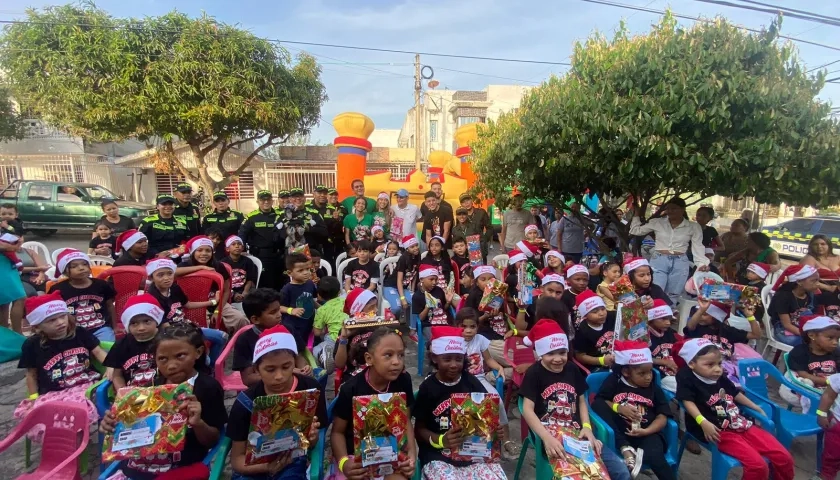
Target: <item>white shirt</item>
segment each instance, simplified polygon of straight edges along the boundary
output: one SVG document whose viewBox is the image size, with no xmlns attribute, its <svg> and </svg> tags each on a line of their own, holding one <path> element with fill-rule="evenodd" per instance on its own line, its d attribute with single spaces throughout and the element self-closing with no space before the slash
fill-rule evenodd
<svg viewBox="0 0 840 480">
<path fill-rule="evenodd" d="M 631 222 L 630 235 L 644 236 L 652 232 L 656 234 L 654 250 L 684 253 L 688 251 L 690 243 L 695 266 L 706 266 L 710 263 L 705 254 L 705 248 L 702 243 L 703 237 L 702 230 L 699 224 L 684 219 L 676 228 L 672 228 L 670 222 L 667 217 L 662 217 L 651 219 L 643 226 L 639 217 L 634 217 Z"/>
<path fill-rule="evenodd" d="M 840 374 L 832 374 L 827 379 L 828 387 L 832 389 L 836 393 L 840 393 Z M 835 419 L 840 419 L 840 397 L 838 397 L 832 405 L 831 408 L 831 412 Z"/>
<path fill-rule="evenodd" d="M 490 344 L 489 340 L 481 334 L 476 334 L 471 341 L 466 342 L 466 355 L 468 362 L 468 368 L 470 374 L 477 375 L 483 375 L 484 373 L 483 352 L 487 350 Z"/>
<path fill-rule="evenodd" d="M 405 208 L 400 208 L 396 203 L 390 207 L 394 216 L 403 219 L 403 231 L 401 237 L 407 236 L 412 234 L 416 234 L 417 227 L 416 224 L 422 217 L 419 208 L 415 205 L 408 203 Z"/>
</svg>

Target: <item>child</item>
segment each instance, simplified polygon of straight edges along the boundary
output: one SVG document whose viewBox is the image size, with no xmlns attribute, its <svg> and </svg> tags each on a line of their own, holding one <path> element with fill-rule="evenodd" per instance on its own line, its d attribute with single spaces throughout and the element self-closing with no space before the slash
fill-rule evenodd
<svg viewBox="0 0 840 480">
<path fill-rule="evenodd" d="M 459 424 L 451 424 L 450 401 L 451 395 L 457 393 L 484 393 L 486 388 L 473 376 L 464 370 L 467 347 L 460 328 L 444 326 L 432 328 L 432 338 L 430 350 L 431 362 L 437 366 L 436 372 L 425 379 L 419 387 L 413 413 L 415 418 L 414 433 L 419 449 L 418 459 L 422 467 L 423 477 L 428 478 L 451 480 L 465 478 L 507 478 L 499 462 L 492 463 L 457 461 L 450 458 L 452 450 L 461 446 L 465 439 L 463 430 Z M 503 442 L 505 438 L 506 417 L 504 423 L 500 417 L 496 432 Z M 489 393 L 497 393 L 492 388 Z M 500 416 L 503 409 L 500 405 Z"/>
<path fill-rule="evenodd" d="M 342 327 L 333 353 L 336 372 L 341 372 L 341 385 L 345 382 L 362 371 L 366 365 L 365 356 L 367 349 L 367 342 L 372 334 L 373 330 L 367 328 L 355 329 L 351 333 L 346 329 Z M 344 313 L 350 317 L 375 313 L 377 306 L 376 296 L 368 290 L 356 289 L 349 293 L 344 302 Z"/>
<path fill-rule="evenodd" d="M 472 269 L 475 276 L 475 284 L 469 292 L 465 304 L 462 308 L 471 308 L 478 313 L 478 333 L 489 340 L 491 352 L 497 351 L 501 353 L 503 349 L 504 341 L 505 337 L 509 330 L 509 326 L 505 315 L 502 310 L 496 310 L 488 312 L 479 310 L 480 301 L 484 294 L 484 290 L 489 283 L 496 280 L 495 276 L 496 272 L 495 268 L 490 266 L 479 266 Z M 500 357 L 493 357 L 498 360 Z"/>
<path fill-rule="evenodd" d="M 748 285 L 757 289 L 758 294 L 761 294 L 766 285 L 765 281 L 770 272 L 770 265 L 765 263 L 754 262 L 747 266 L 746 278 L 748 282 Z M 764 317 L 765 311 L 763 304 L 759 303 L 756 307 L 755 315 L 757 319 L 761 319 Z"/>
<path fill-rule="evenodd" d="M 770 461 L 773 473 L 772 478 L 776 480 L 792 480 L 794 476 L 794 465 L 792 456 L 773 435 L 756 426 L 741 414 L 737 404 L 743 405 L 763 415 L 763 411 L 734 385 L 723 372 L 721 351 L 710 341 L 701 337 L 677 343 L 673 353 L 679 355 L 676 398 L 683 403 L 686 413 L 686 429 L 697 439 L 715 443 L 720 451 L 735 458 L 743 464 L 743 480 L 766 480 L 772 477 L 766 461 Z"/>
<path fill-rule="evenodd" d="M 206 230 L 205 235 L 212 241 L 213 254 L 213 258 L 218 261 L 221 261 L 226 255 L 226 246 L 225 244 L 226 240 L 223 236 L 222 229 L 220 225 L 214 225 Z"/>
<path fill-rule="evenodd" d="M 653 363 L 659 370 L 661 374 L 661 387 L 670 392 L 676 392 L 676 379 L 677 367 L 672 355 L 673 345 L 684 339 L 671 328 L 673 317 L 672 309 L 662 299 L 655 299 L 652 308 L 647 311 L 648 319 L 648 331 L 650 335 L 650 349 L 652 353 Z"/>
<path fill-rule="evenodd" d="M 355 258 L 357 257 L 357 253 L 358 243 L 356 242 L 352 242 L 348 244 L 347 249 L 347 257 L 345 258 Z"/>
<path fill-rule="evenodd" d="M 114 301 L 116 293 L 112 285 L 106 281 L 96 278 L 91 278 L 90 259 L 87 255 L 77 250 L 68 248 L 62 251 L 57 258 L 56 277 L 63 273 L 69 279 L 58 283 L 53 286 L 53 290 L 58 292 L 67 304 L 70 314 L 79 326 L 86 329 L 100 340 L 113 342 L 116 338 L 112 325 L 112 321 L 116 316 L 114 306 Z"/>
<path fill-rule="evenodd" d="M 576 264 L 569 266 L 566 270 L 566 282 L 567 288 L 562 294 L 562 299 L 566 305 L 571 315 L 572 325 L 576 331 L 583 318 L 578 314 L 576 297 L 587 290 L 589 278 L 589 270 L 583 265 Z"/>
<path fill-rule="evenodd" d="M 799 323 L 801 316 L 822 313 L 822 307 L 816 294 L 819 288 L 819 275 L 816 269 L 809 265 L 792 265 L 784 270 L 772 288 L 774 292 L 768 310 L 773 326 L 773 335 L 775 339 L 788 345 L 795 346 L 802 343 L 802 338 Z"/>
<path fill-rule="evenodd" d="M 474 308 L 464 307 L 455 316 L 455 326 L 463 330 L 463 337 L 466 343 L 467 369 L 470 374 L 477 376 L 488 392 L 492 393 L 496 390 L 485 377 L 485 365 L 499 374 L 503 379 L 512 377 L 512 368 L 504 369 L 489 353 L 490 341 L 478 332 L 478 313 Z"/>
<path fill-rule="evenodd" d="M 310 254 L 311 268 L 314 269 L 314 277 L 312 278 L 313 282 L 317 284 L 321 278 L 323 278 L 329 275 L 325 267 L 321 266 L 322 254 L 320 250 L 314 249 L 310 249 Z"/>
<path fill-rule="evenodd" d="M 158 369 L 158 376 L 155 380 L 155 385 L 190 383 L 193 387 L 193 393 L 182 406 L 188 427 L 183 451 L 171 454 L 160 454 L 149 457 L 128 460 L 121 463 L 121 470 L 129 478 L 136 480 L 147 480 L 165 478 L 207 478 L 207 468 L 202 462 L 207 453 L 219 440 L 221 430 L 227 421 L 227 413 L 224 401 L 224 392 L 219 382 L 209 375 L 196 370 L 196 365 L 204 353 L 204 338 L 199 328 L 189 323 L 165 325 L 161 330 L 155 349 L 155 359 Z M 105 415 L 100 425 L 100 431 L 107 434 L 114 432 L 118 420 L 110 409 Z"/>
<path fill-rule="evenodd" d="M 3 204 L 0 208 L 0 242 L 11 244 L 20 244 L 24 243 L 23 236 L 24 229 L 22 223 L 17 218 L 17 207 L 13 204 Z M 23 267 L 23 263 L 14 251 L 4 251 L 2 253 L 12 264 L 17 269 L 21 271 Z"/>
<path fill-rule="evenodd" d="M 313 353 L 320 366 L 328 372 L 332 372 L 334 368 L 332 360 L 336 342 L 348 316 L 344 311 L 344 300 L 339 297 L 340 291 L 340 285 L 337 278 L 328 276 L 321 279 L 317 288 L 318 302 L 322 305 L 315 313 L 313 328 L 315 337 L 322 338 L 322 342 L 314 347 Z"/>
<path fill-rule="evenodd" d="M 840 393 L 840 374 L 835 373 L 826 379 L 827 386 L 824 390 L 816 411 L 818 425 L 825 430 L 822 458 L 822 466 L 819 478 L 825 480 L 835 480 L 840 469 L 840 424 L 837 420 L 840 416 L 840 402 L 838 402 L 838 393 Z"/>
<path fill-rule="evenodd" d="M 653 300 L 658 299 L 665 301 L 667 305 L 672 306 L 672 301 L 664 291 L 652 281 L 652 269 L 648 261 L 643 258 L 635 258 L 626 262 L 624 266 L 624 271 L 633 285 L 636 294 L 642 299 L 644 308 L 648 309 L 653 308 Z"/>
<path fill-rule="evenodd" d="M 541 272 L 543 276 L 551 274 L 556 274 L 562 276 L 564 275 L 566 266 L 566 261 L 564 256 L 558 250 L 549 250 L 546 254 L 546 267 Z"/>
<path fill-rule="evenodd" d="M 575 358 L 584 365 L 588 366 L 592 372 L 608 369 L 612 366 L 614 360 L 613 349 L 613 344 L 615 332 L 615 318 L 610 319 L 603 300 L 590 290 L 586 290 L 577 296 L 576 303 L 578 315 L 582 320 L 577 329 L 573 343 L 575 351 Z"/>
<path fill-rule="evenodd" d="M 117 340 L 108 353 L 103 366 L 113 368 L 112 382 L 116 390 L 126 386 L 148 387 L 153 385 L 156 369 L 154 349 L 154 341 L 158 332 L 158 328 L 163 318 L 164 312 L 155 298 L 147 292 L 141 295 L 130 297 L 121 316 L 121 320 L 127 333 L 123 338 Z"/>
<path fill-rule="evenodd" d="M 350 261 L 345 268 L 344 273 L 345 290 L 348 292 L 356 288 L 369 289 L 367 290 L 376 291 L 380 275 L 379 263 L 372 259 L 373 246 L 371 242 L 365 241 L 359 241 L 356 252 L 356 258 Z"/>
<path fill-rule="evenodd" d="M 265 480 L 280 478 L 307 478 L 308 463 L 306 455 L 292 459 L 291 451 L 278 454 L 272 462 L 253 465 L 246 465 L 245 461 L 247 444 L 253 442 L 249 435 L 254 400 L 259 397 L 271 395 L 280 395 L 293 392 L 314 389 L 320 392 L 315 415 L 307 435 L 311 449 L 317 444 L 320 419 L 327 419 L 325 393 L 322 386 L 311 377 L 294 373 L 295 359 L 298 353 L 294 337 L 280 324 L 262 332 L 254 350 L 252 362 L 260 377 L 259 381 L 240 394 L 232 405 L 225 435 L 232 440 L 230 460 L 234 478 L 242 479 Z"/>
<path fill-rule="evenodd" d="M 371 243 L 371 251 L 373 255 L 383 252 L 386 244 L 388 241 L 385 235 L 385 232 L 382 226 L 376 225 L 371 228 L 372 239 L 370 243 Z"/>
<path fill-rule="evenodd" d="M 518 249 L 528 257 L 529 262 L 531 262 L 538 271 L 544 269 L 543 254 L 551 249 L 541 237 L 540 229 L 537 225 L 531 224 L 525 227 L 525 238 L 516 244 Z"/>
<path fill-rule="evenodd" d="M 474 235 L 478 235 L 481 233 L 475 225 L 469 221 L 469 212 L 466 208 L 460 207 L 455 210 L 455 224 L 452 230 L 452 235 L 453 241 L 462 240 L 466 241 L 467 238 Z M 454 248 L 454 242 L 453 244 L 453 250 Z"/>
<path fill-rule="evenodd" d="M 643 460 L 651 469 L 659 480 L 676 480 L 676 476 L 665 458 L 667 443 L 662 431 L 667 423 L 667 419 L 671 414 L 670 406 L 661 388 L 654 381 L 652 353 L 644 342 L 632 341 L 615 341 L 615 363 L 612 369 L 612 374 L 604 381 L 592 407 L 613 431 L 615 436 L 615 446 L 622 455 L 632 477 L 636 478 L 642 467 Z"/>
<path fill-rule="evenodd" d="M 88 255 L 97 255 L 116 258 L 115 242 L 116 240 L 110 227 L 104 223 L 98 223 L 95 228 L 96 235 L 89 243 Z"/>
<path fill-rule="evenodd" d="M 513 249 L 508 252 L 509 257 L 509 261 L 504 280 L 508 287 L 507 294 L 509 303 L 516 304 L 519 290 L 518 281 L 518 265 L 522 262 L 526 262 L 528 258 L 524 253 L 517 249 Z"/>
<path fill-rule="evenodd" d="M 420 260 L 421 269 L 423 265 L 430 265 L 436 268 L 437 272 L 437 286 L 444 290 L 449 289 L 450 281 L 454 282 L 453 277 L 452 264 L 445 246 L 445 240 L 441 237 L 437 236 L 431 238 L 428 244 L 428 254 Z"/>
<path fill-rule="evenodd" d="M 595 439 L 591 426 L 586 398 L 584 394 L 588 388 L 584 375 L 576 365 L 568 363 L 569 342 L 567 337 L 558 324 L 552 320 L 540 319 L 524 340 L 525 344 L 534 347 L 540 360 L 529 367 L 525 374 L 519 394 L 523 399 L 522 416 L 533 433 L 541 438 L 546 453 L 549 459 L 564 458 L 566 454 L 562 442 L 549 431 L 545 425 L 553 425 L 579 431 L 579 438 L 589 441 L 596 454 L 600 456 L 605 465 L 612 480 L 629 480 L 631 477 L 622 459 L 608 448 L 602 448 L 601 442 Z"/>
<path fill-rule="evenodd" d="M 468 292 L 470 287 L 471 280 L 468 274 L 471 270 L 471 266 L 468 254 L 466 241 L 462 238 L 458 237 L 453 242 L 453 255 L 451 259 L 455 262 L 458 268 L 458 273 L 460 281 L 461 292 Z"/>
<path fill-rule="evenodd" d="M 256 385 L 260 380 L 260 376 L 252 362 L 253 353 L 259 337 L 263 332 L 276 326 L 281 322 L 281 308 L 278 291 L 268 288 L 258 288 L 251 291 L 243 300 L 242 305 L 244 312 L 253 326 L 238 336 L 234 345 L 232 367 L 233 371 L 239 371 L 244 385 L 250 387 Z"/>
<path fill-rule="evenodd" d="M 146 235 L 133 228 L 122 233 L 117 238 L 115 242 L 115 250 L 117 257 L 113 266 L 144 266 L 150 258 L 148 254 L 148 248 L 149 244 Z"/>
<path fill-rule="evenodd" d="M 788 355 L 788 366 L 798 382 L 821 390 L 828 386 L 828 378 L 836 373 L 840 355 L 837 351 L 838 341 L 840 337 L 840 324 L 826 316 L 806 316 L 799 319 L 803 337 L 803 343 L 794 347 Z M 803 411 L 807 412 L 810 408 L 810 404 L 805 396 L 801 398 L 782 384 L 780 388 L 780 396 L 791 404 L 802 404 Z"/>
<path fill-rule="evenodd" d="M 298 351 L 303 351 L 307 349 L 308 340 L 313 328 L 317 289 L 311 280 L 310 261 L 305 255 L 298 253 L 288 253 L 286 257 L 286 267 L 289 271 L 290 282 L 283 287 L 279 295 L 279 300 L 281 305 L 282 321 L 283 326 L 292 333 L 297 342 Z M 311 367 L 302 355 L 297 357 L 297 368 L 304 370 L 307 374 L 311 371 Z"/>
<path fill-rule="evenodd" d="M 380 327 L 373 332 L 367 341 L 367 352 L 363 355 L 368 366 L 363 372 L 344 383 L 340 389 L 334 406 L 331 436 L 331 444 L 338 471 L 345 477 L 354 479 L 369 478 L 369 469 L 362 466 L 362 459 L 354 456 L 353 397 L 386 393 L 401 393 L 405 395 L 409 412 L 402 412 L 408 416 L 415 403 L 411 378 L 404 368 L 405 345 L 399 331 L 385 327 Z M 415 469 L 415 442 L 413 428 L 408 428 L 406 432 L 407 438 L 406 448 L 400 453 L 398 470 L 386 477 L 390 480 L 395 480 L 411 478 Z"/>
<path fill-rule="evenodd" d="M 245 250 L 244 243 L 240 237 L 234 235 L 229 237 L 225 241 L 225 245 L 228 255 L 222 258 L 221 262 L 230 266 L 231 270 L 231 301 L 234 303 L 241 303 L 246 295 L 256 286 L 259 273 L 256 264 L 247 256 L 242 254 Z"/>
<path fill-rule="evenodd" d="M 597 294 L 604 302 L 608 311 L 616 311 L 617 301 L 610 288 L 621 277 L 621 267 L 616 263 L 612 261 L 608 261 L 601 264 L 600 269 L 602 280 L 597 289 Z"/>
<path fill-rule="evenodd" d="M 451 325 L 453 320 L 450 310 L 453 293 L 449 290 L 445 291 L 438 286 L 438 269 L 431 265 L 422 265 L 419 272 L 420 289 L 412 300 L 412 312 L 417 312 L 420 319 L 426 341 L 430 341 L 430 327 L 437 325 Z"/>
<path fill-rule="evenodd" d="M 392 313 L 399 319 L 403 312 L 402 305 L 399 299 L 399 294 L 397 286 L 398 282 L 398 272 L 397 268 L 399 263 L 399 258 L 396 263 L 392 263 L 385 266 L 383 271 L 384 277 L 381 279 L 383 287 L 382 295 L 390 307 Z M 385 248 L 385 256 L 380 264 L 381 265 L 386 259 L 400 256 L 400 250 L 397 242 L 389 241 Z"/>
<path fill-rule="evenodd" d="M 415 235 L 410 235 L 402 237 L 401 246 L 404 251 L 397 263 L 397 287 L 400 303 L 403 310 L 407 312 L 411 301 L 417 274 L 419 270 L 420 256 L 419 243 Z M 412 332 L 416 328 L 411 325 Z"/>
</svg>

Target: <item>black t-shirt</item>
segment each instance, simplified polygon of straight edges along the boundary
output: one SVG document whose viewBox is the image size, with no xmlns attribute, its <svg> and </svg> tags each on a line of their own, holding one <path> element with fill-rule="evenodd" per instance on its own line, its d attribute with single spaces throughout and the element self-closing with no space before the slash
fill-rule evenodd
<svg viewBox="0 0 840 480">
<path fill-rule="evenodd" d="M 254 350 L 262 330 L 256 326 L 252 326 L 251 328 L 242 333 L 238 336 L 234 345 L 232 367 L 233 371 L 241 371 L 251 366 L 252 364 Z"/>
<path fill-rule="evenodd" d="M 594 357 L 600 357 L 612 352 L 615 333 L 615 318 L 608 315 L 604 323 L 598 331 L 585 321 L 581 322 L 576 332 L 573 341 L 574 351 Z"/>
<path fill-rule="evenodd" d="M 470 259 L 467 257 L 457 255 L 453 255 L 451 258 L 455 263 L 458 267 L 459 271 L 459 277 L 463 277 L 467 272 L 471 270 Z"/>
<path fill-rule="evenodd" d="M 237 400 L 235 400 L 231 408 L 228 422 L 226 430 L 226 435 L 233 441 L 247 441 L 251 422 L 252 410 L 247 407 Z M 326 409 L 325 394 L 323 387 L 313 377 L 296 374 L 293 375 L 297 378 L 297 385 L 294 391 L 300 391 L 314 389 L 320 390 L 320 395 L 316 409 L 316 415 L 319 423 L 323 426 L 328 426 Z M 243 392 L 249 399 L 253 400 L 259 397 L 267 395 L 262 380 Z"/>
<path fill-rule="evenodd" d="M 483 335 L 489 340 L 503 340 L 508 330 L 508 323 L 503 312 L 501 310 L 500 313 L 483 321 L 479 322 L 477 333 Z M 465 306 L 472 308 L 479 312 L 479 317 L 485 313 L 479 309 L 479 305 L 484 292 L 475 285 L 471 289 L 469 294 L 466 299 Z"/>
<path fill-rule="evenodd" d="M 808 344 L 803 343 L 794 347 L 788 355 L 788 365 L 793 372 L 805 371 L 814 376 L 825 378 L 837 373 L 837 366 L 840 362 L 840 355 L 837 351 L 824 355 L 816 355 L 811 352 Z"/>
<path fill-rule="evenodd" d="M 792 325 L 799 328 L 799 318 L 804 315 L 809 315 L 817 313 L 818 302 L 814 294 L 807 293 L 805 299 L 800 299 L 795 296 L 791 289 L 780 288 L 773 296 L 768 308 L 771 319 L 774 326 L 782 323 L 778 315 L 785 314 L 789 314 Z"/>
<path fill-rule="evenodd" d="M 443 385 L 435 375 L 431 375 L 424 380 L 419 387 L 415 405 L 412 413 L 418 423 L 420 422 L 437 437 L 452 428 L 451 421 L 450 400 L 451 395 L 455 393 L 485 393 L 486 389 L 478 380 L 476 376 L 465 372 L 461 377 L 458 383 L 452 386 Z M 426 442 L 418 441 L 420 462 L 424 465 L 432 461 L 441 461 L 458 467 L 471 465 L 470 461 L 455 461 L 448 458 L 451 454 L 449 449 L 439 450 L 434 448 Z"/>
<path fill-rule="evenodd" d="M 107 301 L 112 300 L 116 297 L 116 293 L 112 285 L 104 280 L 93 278 L 90 286 L 83 288 L 77 288 L 71 285 L 70 281 L 59 282 L 52 289 L 58 291 L 68 306 L 69 314 L 75 316 L 77 324 L 92 333 L 103 327 L 112 327 L 112 320 L 105 305 Z"/>
<path fill-rule="evenodd" d="M 423 215 L 423 235 L 425 239 L 427 229 L 431 230 L 433 236 L 438 236 L 443 237 L 444 231 L 444 225 L 447 221 L 450 223 L 450 234 L 448 239 L 447 237 L 445 246 L 447 249 L 452 247 L 451 230 L 454 225 L 454 219 L 452 209 L 446 209 L 442 207 L 433 212 L 429 211 Z"/>
<path fill-rule="evenodd" d="M 673 359 L 671 352 L 673 348 L 674 344 L 678 342 L 679 337 L 673 329 L 669 328 L 660 335 L 653 333 L 649 333 L 650 341 L 650 347 L 653 359 Z M 676 375 L 676 372 L 669 368 L 664 366 L 657 366 L 661 373 L 665 375 L 672 376 Z"/>
<path fill-rule="evenodd" d="M 552 372 L 545 368 L 540 360 L 526 370 L 519 395 L 534 402 L 534 412 L 541 421 L 562 426 L 570 426 L 576 429 L 580 429 L 581 423 L 578 407 L 578 396 L 584 394 L 588 387 L 584 376 L 580 369 L 572 362 L 567 363 L 562 371 L 558 373 Z"/>
<path fill-rule="evenodd" d="M 650 297 L 655 300 L 656 299 L 662 300 L 669 306 L 673 306 L 673 303 L 663 289 L 657 285 L 652 282 L 647 289 L 637 289 L 636 294 L 640 297 L 645 295 Z"/>
<path fill-rule="evenodd" d="M 344 277 L 343 282 L 349 278 L 353 289 L 358 288 L 367 289 L 373 283 L 378 283 L 380 275 L 379 263 L 371 259 L 364 265 L 357 259 L 353 259 L 348 264 L 343 272 Z"/>
<path fill-rule="evenodd" d="M 184 310 L 188 300 L 182 289 L 174 282 L 170 288 L 168 296 L 164 296 L 153 284 L 149 286 L 148 291 L 159 303 L 164 313 L 164 316 L 161 325 L 167 322 L 178 323 L 186 321 Z"/>
<path fill-rule="evenodd" d="M 101 217 L 97 224 L 104 224 L 108 226 L 112 231 L 114 235 L 118 235 L 128 230 L 135 229 L 134 221 L 130 218 L 120 215 L 120 219 L 117 223 L 113 223 L 108 220 L 106 216 Z"/>
<path fill-rule="evenodd" d="M 118 339 L 109 351 L 103 364 L 116 370 L 120 370 L 127 386 L 146 387 L 153 385 L 156 374 L 155 351 L 155 340 L 139 342 L 128 332 L 125 337 Z"/>
<path fill-rule="evenodd" d="M 124 472 L 130 479 L 152 479 L 170 469 L 202 462 L 212 445 L 206 447 L 200 443 L 192 428 L 188 428 L 184 448 L 181 452 L 159 455 L 149 458 L 128 460 L 123 462 Z M 226 408 L 224 404 L 224 393 L 220 384 L 212 377 L 203 373 L 199 373 L 195 380 L 193 387 L 193 394 L 202 405 L 201 418 L 207 425 L 221 430 L 225 426 L 228 417 Z M 164 384 L 165 380 L 159 377 L 155 380 L 157 385 Z M 156 473 L 151 473 L 150 469 L 154 469 Z"/>
<path fill-rule="evenodd" d="M 153 257 L 148 254 L 136 259 L 129 254 L 124 252 L 115 258 L 114 267 L 121 266 L 139 266 L 144 267 L 147 261 Z"/>
<path fill-rule="evenodd" d="M 97 236 L 89 242 L 89 248 L 95 249 L 101 245 L 107 246 L 110 250 L 110 255 L 112 258 L 116 258 L 115 256 L 116 252 L 114 251 L 116 238 L 112 235 L 104 239 Z"/>
<path fill-rule="evenodd" d="M 677 385 L 676 398 L 681 401 L 691 401 L 695 403 L 700 413 L 705 419 L 721 429 L 728 429 L 734 431 L 744 431 L 753 423 L 743 416 L 735 402 L 735 398 L 740 392 L 726 375 L 722 375 L 715 383 L 709 384 L 698 378 L 694 372 L 688 367 L 682 367 L 676 377 Z M 701 427 L 694 421 L 687 421 L 686 425 L 690 433 L 700 440 L 704 438 Z"/>
<path fill-rule="evenodd" d="M 397 263 L 397 272 L 403 272 L 403 289 L 410 289 L 418 273 L 419 269 L 419 255 L 414 256 L 406 252 L 402 254 Z"/>
<path fill-rule="evenodd" d="M 74 337 L 60 340 L 46 340 L 42 345 L 42 337 L 38 335 L 31 335 L 22 345 L 18 368 L 35 368 L 38 372 L 37 376 L 38 390 L 39 395 L 61 390 L 100 379 L 100 374 L 91 367 L 92 351 L 99 346 L 99 340 L 91 333 L 81 327 L 77 327 Z"/>
<path fill-rule="evenodd" d="M 715 228 L 710 226 L 705 226 L 707 227 L 702 227 L 702 232 L 703 236 L 702 243 L 705 248 L 712 248 L 713 240 L 719 236 L 718 232 Z"/>
<path fill-rule="evenodd" d="M 386 265 L 384 272 L 384 278 L 380 279 L 384 287 L 397 288 L 397 263 Z"/>
<path fill-rule="evenodd" d="M 354 447 L 353 411 L 352 398 L 359 396 L 375 395 L 381 393 L 405 393 L 408 409 L 412 411 L 415 403 L 410 373 L 402 372 L 397 379 L 389 383 L 387 392 L 379 392 L 375 390 L 368 384 L 365 373 L 361 373 L 352 377 L 341 386 L 333 410 L 334 416 L 349 422 L 345 431 L 346 448 L 349 455 L 353 455 Z"/>
<path fill-rule="evenodd" d="M 671 411 L 663 391 L 653 381 L 647 388 L 635 387 L 630 385 L 622 378 L 614 374 L 610 374 L 603 384 L 597 395 L 596 401 L 610 401 L 617 404 L 635 406 L 643 416 L 640 424 L 641 428 L 647 428 L 655 419 L 659 415 L 671 416 Z M 632 421 L 621 416 L 617 413 L 613 413 L 614 420 L 616 425 L 626 424 L 626 428 L 620 427 L 624 430 L 631 430 Z"/>
<path fill-rule="evenodd" d="M 444 307 L 446 303 L 445 293 L 441 288 L 436 286 L 428 294 L 438 300 L 437 308 L 430 308 L 425 319 L 421 319 L 422 327 L 430 327 L 434 325 L 452 325 L 453 321 L 449 307 Z M 426 292 L 420 287 L 413 296 L 411 304 L 412 312 L 418 314 L 426 308 Z"/>
<path fill-rule="evenodd" d="M 282 307 L 289 307 L 296 308 L 299 301 L 303 302 L 311 300 L 313 303 L 317 297 L 317 286 L 310 280 L 302 284 L 287 283 L 280 291 L 279 301 Z M 282 323 L 296 339 L 299 351 L 306 347 L 309 335 L 312 330 L 314 322 L 314 309 L 311 317 L 307 319 L 290 315 L 284 310 L 282 314 Z"/>
<path fill-rule="evenodd" d="M 686 338 L 705 338 L 717 345 L 721 352 L 724 360 L 734 360 L 734 349 L 736 343 L 746 343 L 749 341 L 747 332 L 722 323 L 708 326 L 699 325 L 693 330 L 689 330 L 687 325 L 684 329 L 684 334 Z"/>
<path fill-rule="evenodd" d="M 429 265 L 435 267 L 438 271 L 437 280 L 438 278 L 437 286 L 441 288 L 447 288 L 452 274 L 452 266 L 450 260 L 438 259 L 434 259 L 431 255 L 427 255 L 425 258 L 421 259 L 421 265 Z"/>
<path fill-rule="evenodd" d="M 258 273 L 256 265 L 251 259 L 244 255 L 241 255 L 239 260 L 235 261 L 229 256 L 224 257 L 221 262 L 225 263 L 231 267 L 231 288 L 233 293 L 243 293 L 245 284 L 249 281 L 256 285 L 257 281 Z"/>
</svg>

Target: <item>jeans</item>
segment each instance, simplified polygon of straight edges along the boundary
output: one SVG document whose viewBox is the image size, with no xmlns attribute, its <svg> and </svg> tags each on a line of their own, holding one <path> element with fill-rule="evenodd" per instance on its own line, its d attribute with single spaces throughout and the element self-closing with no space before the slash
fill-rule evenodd
<svg viewBox="0 0 840 480">
<path fill-rule="evenodd" d="M 685 254 L 679 255 L 667 255 L 657 252 L 653 252 L 651 256 L 650 263 L 653 273 L 653 282 L 663 290 L 667 294 L 673 305 L 677 305 L 680 296 L 684 290 L 686 281 L 688 280 L 691 264 Z"/>
<path fill-rule="evenodd" d="M 232 480 L 296 480 L 308 478 L 307 473 L 308 462 L 307 457 L 303 456 L 295 459 L 285 468 L 273 476 L 267 474 L 257 475 L 251 475 L 247 476 L 239 474 L 235 472 L 232 473 Z"/>
<path fill-rule="evenodd" d="M 399 297 L 399 293 L 396 287 L 383 287 L 383 297 L 390 305 L 390 310 L 395 317 L 400 318 L 402 311 L 402 306 Z M 411 298 L 411 292 L 405 291 L 405 297 L 410 306 Z"/>
<path fill-rule="evenodd" d="M 631 480 L 631 475 L 622 457 L 617 454 L 611 449 L 604 445 L 602 449 L 601 458 L 606 468 L 611 480 Z"/>
<path fill-rule="evenodd" d="M 105 326 L 100 328 L 94 332 L 94 336 L 101 341 L 116 342 L 115 331 L 110 327 Z"/>
<path fill-rule="evenodd" d="M 201 328 L 203 334 L 205 339 L 210 342 L 210 350 L 208 354 L 207 360 L 212 368 L 216 359 L 218 359 L 224 349 L 228 336 L 225 332 L 217 329 L 207 328 Z"/>
<path fill-rule="evenodd" d="M 784 328 L 781 324 L 777 324 L 773 326 L 773 331 L 774 339 L 780 342 L 788 345 L 795 346 L 799 345 L 803 343 L 803 338 L 799 335 L 790 335 L 786 334 L 786 330 Z"/>
</svg>

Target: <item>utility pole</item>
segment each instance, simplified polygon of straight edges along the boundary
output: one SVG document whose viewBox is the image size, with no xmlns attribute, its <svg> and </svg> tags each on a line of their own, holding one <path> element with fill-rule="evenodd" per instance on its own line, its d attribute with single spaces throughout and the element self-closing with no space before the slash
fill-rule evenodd
<svg viewBox="0 0 840 480">
<path fill-rule="evenodd" d="M 421 128 L 421 94 L 422 90 L 421 75 L 420 54 L 415 54 L 415 82 L 414 86 L 415 114 L 415 132 L 414 136 L 415 140 L 415 169 L 420 172 L 421 166 L 421 140 L 420 136 Z"/>
</svg>

